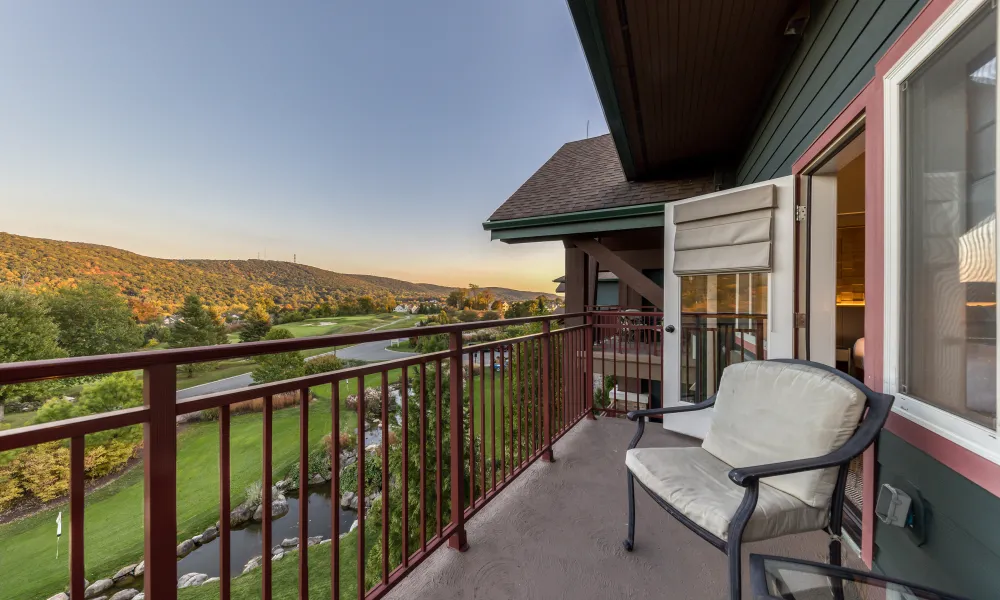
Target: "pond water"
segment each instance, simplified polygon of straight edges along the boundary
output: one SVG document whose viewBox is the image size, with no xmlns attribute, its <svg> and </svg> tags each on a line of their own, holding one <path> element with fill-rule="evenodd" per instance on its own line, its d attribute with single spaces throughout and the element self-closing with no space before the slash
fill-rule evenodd
<svg viewBox="0 0 1000 600">
<path fill-rule="evenodd" d="M 252 558 L 262 554 L 263 533 L 261 523 L 251 523 L 244 528 L 232 530 L 230 536 L 230 563 L 231 575 L 235 577 L 241 574 L 246 563 Z M 320 485 L 309 488 L 308 503 L 309 524 L 308 529 L 308 538 L 321 535 L 326 539 L 331 537 L 332 529 L 332 503 L 329 485 Z M 211 577 L 219 576 L 219 550 L 218 539 L 196 549 L 178 562 L 178 576 L 190 573 L 204 573 Z M 272 522 L 272 547 L 279 544 L 283 539 L 298 537 L 299 503 L 297 491 L 291 496 L 286 496 L 290 512 Z M 339 530 L 341 534 L 348 532 L 358 515 L 354 510 L 338 508 Z"/>
</svg>

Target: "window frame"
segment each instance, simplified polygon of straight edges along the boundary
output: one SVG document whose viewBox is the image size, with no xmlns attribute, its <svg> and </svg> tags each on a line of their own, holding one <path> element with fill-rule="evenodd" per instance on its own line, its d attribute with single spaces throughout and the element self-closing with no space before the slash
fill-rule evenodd
<svg viewBox="0 0 1000 600">
<path fill-rule="evenodd" d="M 883 78 L 884 152 L 884 247 L 885 251 L 884 278 L 884 316 L 883 391 L 896 396 L 893 412 L 995 463 L 1000 465 L 1000 389 L 997 394 L 997 427 L 991 429 L 902 392 L 900 388 L 901 354 L 900 345 L 904 339 L 901 320 L 903 312 L 901 277 L 904 270 L 901 226 L 903 218 L 902 195 L 904 172 L 902 135 L 903 131 L 902 84 L 957 33 L 976 12 L 993 0 L 955 0 L 886 73 Z M 996 177 L 995 202 L 1000 203 L 1000 177 Z M 998 375 L 997 384 L 1000 388 L 1000 355 L 997 364 Z M 997 147 L 1000 148 L 1000 127 L 998 127 Z M 997 276 L 998 295 L 1000 299 L 1000 276 Z M 1000 10 L 995 10 L 994 18 L 1000 19 Z M 995 158 L 1000 168 L 1000 151 Z M 996 108 L 1000 117 L 1000 98 Z M 1000 256 L 1000 242 L 995 249 Z"/>
</svg>

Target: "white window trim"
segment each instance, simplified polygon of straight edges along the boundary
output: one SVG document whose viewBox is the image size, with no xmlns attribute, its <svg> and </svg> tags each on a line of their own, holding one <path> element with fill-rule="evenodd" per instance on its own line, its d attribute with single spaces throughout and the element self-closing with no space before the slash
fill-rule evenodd
<svg viewBox="0 0 1000 600">
<path fill-rule="evenodd" d="M 901 299 L 900 294 L 901 248 L 900 227 L 902 214 L 901 201 L 901 130 L 900 85 L 965 23 L 973 14 L 990 0 L 955 0 L 935 22 L 886 74 L 883 81 L 884 141 L 884 243 L 885 252 L 884 287 L 884 360 L 883 387 L 885 392 L 895 395 L 894 412 L 935 433 L 995 463 L 1000 465 L 1000 442 L 997 432 L 900 392 L 899 388 Z M 1000 360 L 998 360 L 998 382 L 1000 382 Z M 998 410 L 1000 410 L 1000 394 L 998 394 Z M 1000 188 L 996 197 L 1000 202 Z"/>
</svg>

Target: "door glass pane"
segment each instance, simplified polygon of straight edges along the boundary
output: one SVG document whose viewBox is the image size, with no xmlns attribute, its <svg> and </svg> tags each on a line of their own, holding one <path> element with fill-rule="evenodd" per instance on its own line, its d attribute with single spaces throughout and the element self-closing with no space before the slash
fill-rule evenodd
<svg viewBox="0 0 1000 600">
<path fill-rule="evenodd" d="M 681 276 L 681 400 L 693 402 L 704 400 L 714 394 L 724 368 L 731 363 L 766 358 L 766 320 L 768 285 L 767 273 L 741 273 L 686 276 Z"/>
<path fill-rule="evenodd" d="M 996 132 L 996 17 L 993 10 L 983 10 L 976 16 L 907 81 L 903 97 L 903 152 L 904 156 L 903 233 L 903 374 L 903 392 L 995 430 L 997 401 L 996 304 L 996 200 L 995 196 Z"/>
</svg>

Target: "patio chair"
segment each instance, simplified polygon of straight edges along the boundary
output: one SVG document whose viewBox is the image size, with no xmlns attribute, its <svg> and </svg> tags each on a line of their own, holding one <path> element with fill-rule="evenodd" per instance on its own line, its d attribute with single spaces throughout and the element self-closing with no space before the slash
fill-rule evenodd
<svg viewBox="0 0 1000 600">
<path fill-rule="evenodd" d="M 731 599 L 741 598 L 741 543 L 824 529 L 829 535 L 830 564 L 841 565 L 841 527 L 849 462 L 872 444 L 884 424 L 893 402 L 892 396 L 876 393 L 852 377 L 821 364 L 789 359 L 737 363 L 726 368 L 715 397 L 689 406 L 633 411 L 626 416 L 639 425 L 626 454 L 629 515 L 627 539 L 622 543 L 627 551 L 632 551 L 635 531 L 634 483 L 638 483 L 664 510 L 728 556 Z M 701 447 L 673 448 L 637 448 L 647 417 L 713 408 L 713 421 Z"/>
</svg>

